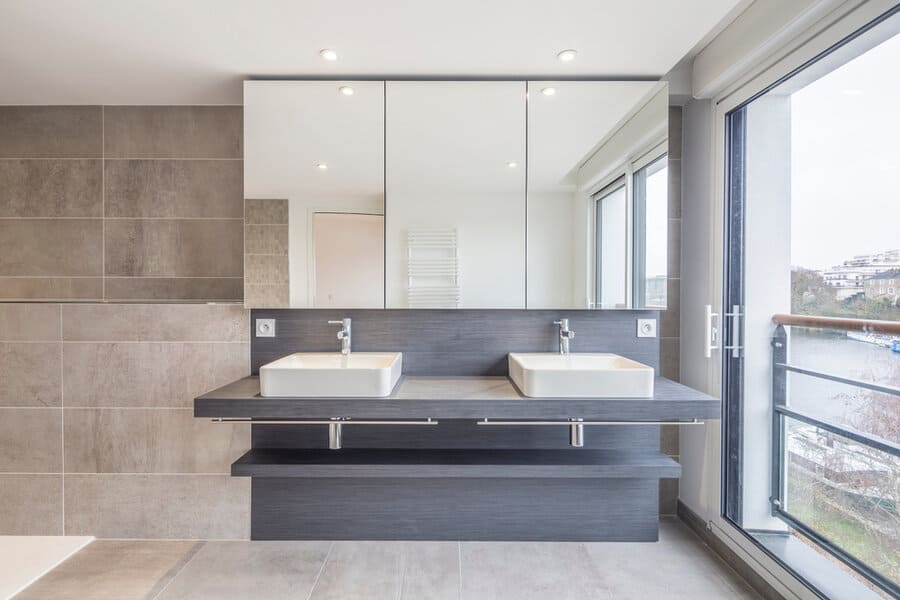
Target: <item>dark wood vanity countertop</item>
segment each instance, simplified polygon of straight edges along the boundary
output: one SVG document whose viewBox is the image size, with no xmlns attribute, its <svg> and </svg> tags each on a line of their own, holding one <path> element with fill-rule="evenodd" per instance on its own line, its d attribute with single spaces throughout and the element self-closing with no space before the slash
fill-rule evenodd
<svg viewBox="0 0 900 600">
<path fill-rule="evenodd" d="M 663 420 L 718 419 L 721 413 L 719 400 L 688 387 L 661 377 L 656 377 L 653 398 L 532 398 L 524 396 L 507 377 L 487 377 L 403 376 L 390 396 L 384 397 L 317 398 L 261 397 L 258 376 L 248 376 L 195 398 L 194 417 L 264 418 L 283 419 L 316 419 L 340 416 L 361 419 L 420 419 L 424 418 L 449 419 L 558 419 L 578 417 L 588 420 Z"/>
</svg>

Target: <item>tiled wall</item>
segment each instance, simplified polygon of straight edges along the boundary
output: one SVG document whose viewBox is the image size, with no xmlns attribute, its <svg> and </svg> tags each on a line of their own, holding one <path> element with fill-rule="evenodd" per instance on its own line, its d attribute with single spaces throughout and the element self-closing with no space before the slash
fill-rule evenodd
<svg viewBox="0 0 900 600">
<path fill-rule="evenodd" d="M 56 304 L 0 303 L 0 535 L 17 534 L 157 538 L 245 538 L 249 536 L 250 481 L 229 476 L 230 464 L 251 446 L 248 425 L 221 425 L 193 418 L 192 400 L 196 395 L 245 375 L 249 369 L 249 313 L 236 305 Z"/>
<path fill-rule="evenodd" d="M 90 106 L 0 106 L 0 300 L 112 300 L 116 301 L 241 300 L 243 296 L 243 259 L 242 108 L 233 106 L 182 107 Z"/>
<path fill-rule="evenodd" d="M 681 179 L 682 133 L 682 107 L 672 106 L 669 110 L 669 137 L 668 160 L 669 183 L 668 202 L 668 252 L 667 309 L 660 312 L 660 369 L 663 376 L 678 382 L 680 367 L 680 286 L 681 244 L 681 206 L 682 202 Z M 676 515 L 679 479 L 660 480 L 660 514 Z M 679 461 L 679 427 L 661 427 L 661 449 Z"/>
<path fill-rule="evenodd" d="M 245 306 L 253 308 L 281 308 L 290 306 L 289 273 L 289 205 L 287 199 L 246 199 L 245 204 L 245 263 L 244 267 L 245 283 Z"/>
</svg>

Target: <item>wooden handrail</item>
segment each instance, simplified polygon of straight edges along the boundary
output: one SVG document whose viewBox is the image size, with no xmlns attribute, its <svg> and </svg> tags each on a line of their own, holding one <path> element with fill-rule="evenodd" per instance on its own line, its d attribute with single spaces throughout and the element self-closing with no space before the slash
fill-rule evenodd
<svg viewBox="0 0 900 600">
<path fill-rule="evenodd" d="M 772 317 L 774 322 L 783 325 L 849 331 L 856 331 L 871 333 L 900 336 L 900 321 L 887 321 L 864 319 L 827 317 L 792 314 L 777 314 Z"/>
</svg>

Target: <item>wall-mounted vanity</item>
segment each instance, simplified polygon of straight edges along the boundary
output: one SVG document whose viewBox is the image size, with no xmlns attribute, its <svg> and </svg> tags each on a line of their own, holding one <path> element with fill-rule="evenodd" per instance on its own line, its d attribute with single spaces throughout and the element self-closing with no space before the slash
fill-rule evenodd
<svg viewBox="0 0 900 600">
<path fill-rule="evenodd" d="M 660 427 L 695 425 L 719 416 L 718 401 L 659 376 L 658 310 L 666 307 L 667 139 L 668 96 L 665 84 L 648 82 L 522 81 L 253 81 L 245 83 L 245 294 L 253 325 L 250 376 L 195 399 L 195 417 L 252 423 L 254 447 L 232 465 L 232 475 L 252 478 L 252 538 L 257 539 L 657 540 L 659 479 L 680 476 L 679 463 L 660 451 Z"/>
</svg>

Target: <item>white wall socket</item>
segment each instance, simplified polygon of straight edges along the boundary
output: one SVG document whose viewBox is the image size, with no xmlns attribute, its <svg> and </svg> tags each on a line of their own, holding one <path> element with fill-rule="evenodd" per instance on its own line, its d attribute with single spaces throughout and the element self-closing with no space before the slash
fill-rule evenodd
<svg viewBox="0 0 900 600">
<path fill-rule="evenodd" d="M 275 337 L 275 327 L 276 323 L 275 319 L 255 319 L 255 333 L 256 337 Z"/>
<path fill-rule="evenodd" d="M 637 337 L 642 338 L 653 338 L 657 336 L 657 319 L 637 319 Z"/>
</svg>

